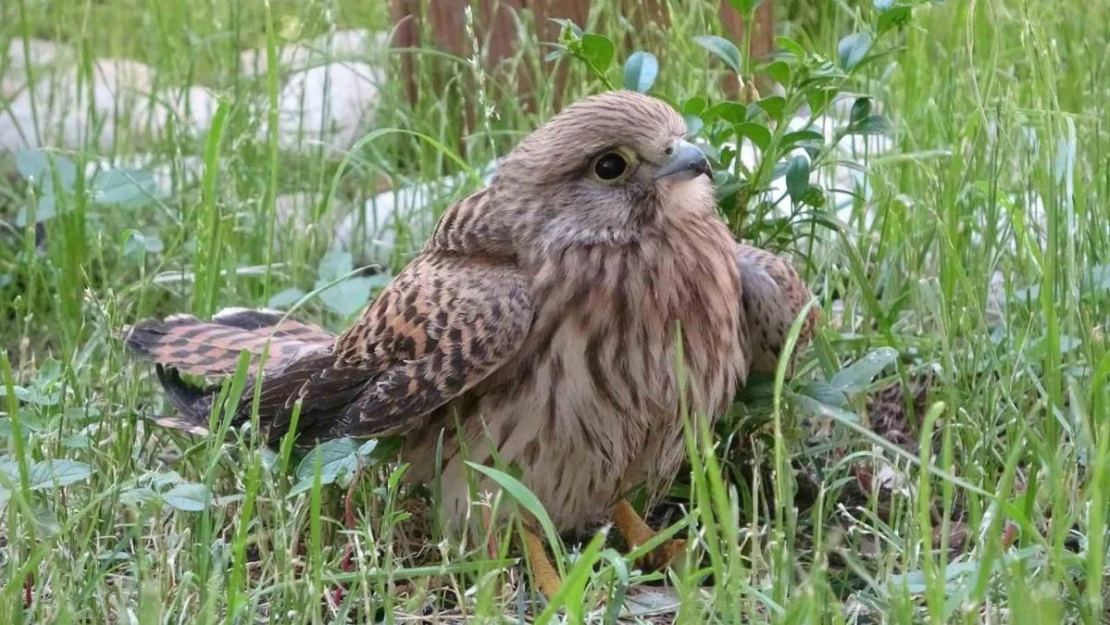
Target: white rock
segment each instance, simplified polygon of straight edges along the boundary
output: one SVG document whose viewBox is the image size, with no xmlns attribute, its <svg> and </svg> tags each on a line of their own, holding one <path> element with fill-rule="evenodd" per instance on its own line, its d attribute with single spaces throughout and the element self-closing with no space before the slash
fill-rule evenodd
<svg viewBox="0 0 1110 625">
<path fill-rule="evenodd" d="M 277 59 L 282 71 L 301 71 L 311 66 L 336 61 L 346 61 L 365 60 L 368 55 L 373 56 L 384 48 L 390 35 L 386 32 L 373 33 L 363 29 L 352 29 L 322 35 L 311 40 L 280 46 L 277 50 Z M 268 61 L 265 47 L 243 51 L 240 55 L 240 71 L 246 76 L 262 76 L 268 72 Z"/>
<path fill-rule="evenodd" d="M 279 94 L 279 120 L 278 124 L 279 144 L 286 149 L 310 149 L 321 144 L 334 153 L 345 153 L 371 123 L 384 79 L 384 72 L 368 63 L 348 62 L 334 62 L 293 74 Z M 264 141 L 268 133 L 267 124 L 261 124 L 258 139 Z"/>
<path fill-rule="evenodd" d="M 74 57 L 72 49 L 66 45 L 47 40 L 37 39 L 27 40 L 27 51 L 24 47 L 24 39 L 14 37 L 9 43 L 6 57 L 0 60 L 0 68 L 4 68 L 4 73 L 0 80 L 0 95 L 5 99 L 12 99 L 16 92 L 25 87 L 27 82 L 27 60 L 30 60 L 31 71 L 36 74 L 64 64 L 72 65 Z"/>
<path fill-rule="evenodd" d="M 78 149 L 91 146 L 100 151 L 108 151 L 115 143 L 119 133 L 159 133 L 164 129 L 168 116 L 167 108 L 150 98 L 154 82 L 154 72 L 148 65 L 125 59 L 100 59 L 92 64 L 91 86 L 86 80 L 79 80 L 79 68 L 71 67 L 39 78 L 31 88 L 23 90 L 0 115 L 0 147 L 18 149 L 48 146 Z M 35 113 L 39 122 L 36 132 Z"/>
</svg>

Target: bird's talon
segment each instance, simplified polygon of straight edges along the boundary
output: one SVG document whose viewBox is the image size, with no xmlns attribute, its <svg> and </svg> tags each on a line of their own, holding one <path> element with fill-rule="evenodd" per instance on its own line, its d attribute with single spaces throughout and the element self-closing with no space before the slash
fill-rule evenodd
<svg viewBox="0 0 1110 625">
<path fill-rule="evenodd" d="M 652 571 L 663 571 L 670 566 L 672 562 L 679 558 L 685 553 L 687 542 L 685 539 L 672 539 L 667 541 L 649 553 L 640 558 L 637 564 L 645 570 Z"/>
</svg>

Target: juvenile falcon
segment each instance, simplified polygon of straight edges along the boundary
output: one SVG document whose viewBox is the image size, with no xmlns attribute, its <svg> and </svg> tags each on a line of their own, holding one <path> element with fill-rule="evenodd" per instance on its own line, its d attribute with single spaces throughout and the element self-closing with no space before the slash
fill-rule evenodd
<svg viewBox="0 0 1110 625">
<path fill-rule="evenodd" d="M 809 295 L 788 264 L 754 248 L 738 245 L 716 212 L 708 160 L 686 139 L 684 119 L 662 100 L 631 92 L 612 92 L 577 101 L 526 137 L 503 159 L 491 184 L 446 210 L 423 249 L 343 334 L 335 338 L 319 328 L 263 311 L 231 310 L 206 323 L 184 315 L 125 328 L 128 345 L 158 363 L 159 377 L 179 414 L 176 423 L 200 432 L 208 422 L 216 389 L 188 385 L 175 370 L 206 377 L 231 373 L 241 348 L 257 353 L 270 341 L 269 360 L 260 390 L 259 417 L 272 443 L 287 433 L 295 402 L 302 402 L 297 428 L 299 444 L 340 436 L 406 435 L 402 458 L 411 464 L 410 478 L 430 482 L 439 469 L 444 516 L 459 523 L 469 515 L 467 461 L 489 462 L 493 446 L 501 461 L 522 467 L 522 479 L 543 504 L 559 531 L 573 534 L 611 517 L 633 545 L 643 543 L 652 533 L 622 497 L 639 484 L 658 490 L 673 478 L 685 454 L 675 369 L 676 341 L 680 327 L 688 408 L 713 420 L 725 412 L 753 362 L 772 369 L 786 332 Z M 550 596 L 557 586 L 538 540 L 526 534 L 526 548 L 548 573 L 536 568 L 539 588 Z M 239 420 L 249 420 L 253 391 L 248 387 L 239 406 Z M 741 278 L 752 280 L 757 301 L 743 299 Z M 435 467 L 436 445 L 443 432 L 442 466 Z"/>
</svg>

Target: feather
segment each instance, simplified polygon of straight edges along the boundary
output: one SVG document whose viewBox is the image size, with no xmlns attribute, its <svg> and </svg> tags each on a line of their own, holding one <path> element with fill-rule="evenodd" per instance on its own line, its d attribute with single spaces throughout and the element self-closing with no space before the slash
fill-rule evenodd
<svg viewBox="0 0 1110 625">
<path fill-rule="evenodd" d="M 317 326 L 293 319 L 283 319 L 282 312 L 235 308 L 222 311 L 206 322 L 189 315 L 176 315 L 163 320 L 145 320 L 133 326 L 123 327 L 122 334 L 127 346 L 140 356 L 159 364 L 168 365 L 186 374 L 207 377 L 227 376 L 234 373 L 242 350 L 248 350 L 253 356 L 250 373 L 256 373 L 257 360 L 268 342 L 269 347 L 265 369 L 267 373 L 282 369 L 303 356 L 326 349 L 334 342 L 335 336 Z"/>
</svg>

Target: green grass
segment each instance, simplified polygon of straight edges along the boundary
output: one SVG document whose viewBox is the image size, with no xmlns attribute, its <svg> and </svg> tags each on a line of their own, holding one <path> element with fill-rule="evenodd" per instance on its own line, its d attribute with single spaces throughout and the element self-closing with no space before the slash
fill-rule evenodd
<svg viewBox="0 0 1110 625">
<path fill-rule="evenodd" d="M 850 229 L 815 225 L 808 214 L 775 223 L 755 201 L 729 210 L 748 238 L 794 252 L 829 321 L 774 401 L 741 405 L 714 433 L 689 429 L 690 469 L 678 478 L 668 507 L 673 532 L 697 538 L 685 561 L 665 578 L 683 605 L 663 621 L 783 623 L 1098 623 L 1107 620 L 1107 516 L 1110 499 L 1110 207 L 1110 138 L 1107 134 L 1109 6 L 1076 0 L 1002 2 L 924 4 L 911 24 L 881 40 L 886 54 L 853 73 L 846 87 L 875 96 L 894 125 L 895 149 L 869 166 L 870 201 L 856 201 Z M 237 79 L 238 47 L 274 44 L 285 34 L 320 34 L 332 17 L 340 28 L 387 28 L 385 3 L 329 1 L 241 3 L 108 0 L 64 5 L 13 0 L 0 7 L 0 44 L 27 34 L 70 42 L 82 60 L 111 56 L 141 59 L 175 82 L 196 80 L 219 90 L 227 105 L 219 132 L 193 140 L 167 135 L 141 147 L 174 164 L 193 154 L 207 165 L 201 184 L 134 208 L 106 208 L 77 192 L 46 225 L 46 246 L 36 251 L 33 228 L 0 240 L 0 493 L 0 623 L 359 622 L 409 615 L 497 620 L 552 616 L 531 596 L 508 530 L 496 534 L 501 560 L 492 559 L 483 536 L 461 544 L 426 535 L 426 516 L 399 481 L 402 469 L 379 459 L 349 485 L 330 468 L 298 463 L 287 448 L 265 453 L 248 438 L 232 445 L 180 437 L 142 422 L 163 401 L 148 367 L 125 354 L 111 331 L 138 318 L 184 310 L 205 314 L 224 306 L 260 306 L 285 289 L 313 290 L 340 204 L 372 195 L 379 180 L 430 179 L 460 170 L 450 154 L 483 164 L 552 113 L 550 90 L 539 93 L 539 111 L 525 111 L 490 78 L 483 85 L 497 112 L 460 140 L 459 99 L 472 97 L 466 60 L 419 52 L 422 92 L 436 94 L 409 108 L 396 79 L 384 91 L 376 127 L 403 131 L 374 133 L 344 166 L 319 154 L 289 154 L 253 137 L 258 123 L 241 105 L 251 93 L 266 98 L 271 81 Z M 714 6 L 673 2 L 673 27 L 628 33 L 603 1 L 593 14 L 609 36 L 659 54 L 662 71 L 651 92 L 681 103 L 696 95 L 718 102 L 721 67 L 692 38 L 720 31 Z M 873 436 L 861 396 L 844 409 L 807 402 L 818 381 L 870 388 L 861 360 L 883 347 L 898 355 L 878 376 L 892 382 L 934 364 L 940 372 L 914 434 L 936 445 L 898 449 Z M 617 540 L 566 544 L 567 616 L 604 621 L 603 598 L 638 593 L 664 576 L 637 573 Z M 832 59 L 842 36 L 878 23 L 871 4 L 783 2 L 779 32 Z M 275 197 L 302 190 L 319 202 L 306 229 L 272 228 Z M 35 202 L 0 176 L 0 220 Z M 312 297 L 298 313 L 339 329 L 348 321 Z M 603 82 L 572 62 L 571 96 L 599 91 Z M 160 253 L 125 252 L 129 228 L 162 242 Z M 893 495 L 862 476 L 884 470 L 899 481 Z M 355 503 L 353 529 L 343 521 L 344 495 Z M 395 270 L 420 244 L 415 240 L 394 255 Z M 528 47 L 522 61 L 538 64 L 546 51 Z M 1034 218 L 1031 197 L 1043 201 L 1044 224 Z M 958 549 L 939 548 L 962 531 Z M 436 88 L 432 76 L 456 77 Z"/>
</svg>

